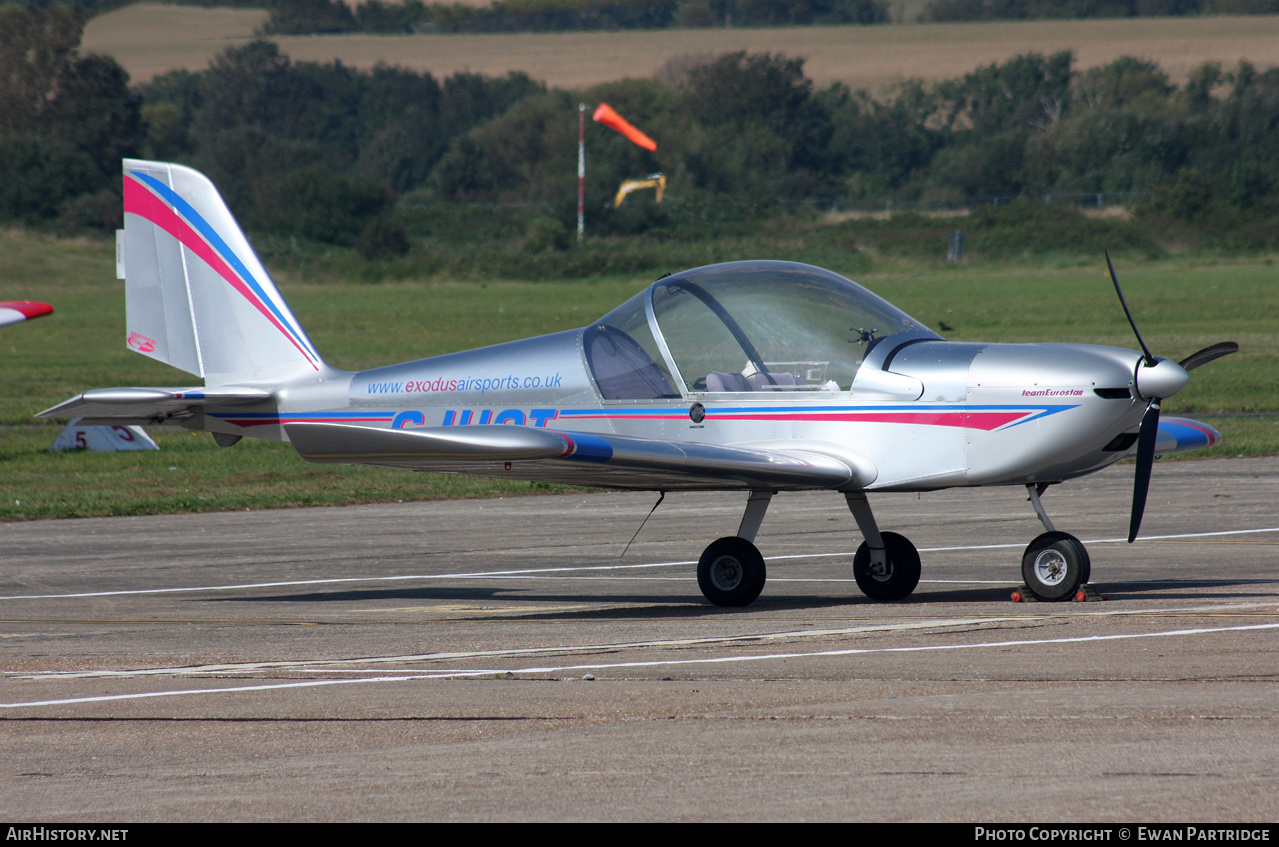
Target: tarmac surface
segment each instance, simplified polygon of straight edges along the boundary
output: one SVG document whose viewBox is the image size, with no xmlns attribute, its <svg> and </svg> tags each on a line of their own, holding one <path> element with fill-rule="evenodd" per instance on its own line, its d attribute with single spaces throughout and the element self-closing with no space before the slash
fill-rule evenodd
<svg viewBox="0 0 1279 847">
<path fill-rule="evenodd" d="M 779 494 L 757 537 L 771 576 L 760 599 L 745 609 L 716 609 L 700 598 L 693 565 L 706 543 L 737 531 L 744 495 L 671 494 L 620 556 L 656 497 L 616 493 L 197 515 L 0 524 L 0 814 L 9 821 L 634 820 L 839 820 L 1021 822 L 1272 822 L 1279 819 L 1279 458 L 1157 463 L 1140 542 L 1126 545 L 1132 465 L 1052 488 L 1042 498 L 1056 525 L 1089 545 L 1094 587 L 1106 602 L 1012 603 L 1023 546 L 1042 530 L 1022 488 L 871 495 L 881 527 L 903 533 L 921 549 L 923 580 L 907 602 L 879 604 L 862 597 L 851 577 L 851 553 L 861 540 L 840 495 Z"/>
</svg>

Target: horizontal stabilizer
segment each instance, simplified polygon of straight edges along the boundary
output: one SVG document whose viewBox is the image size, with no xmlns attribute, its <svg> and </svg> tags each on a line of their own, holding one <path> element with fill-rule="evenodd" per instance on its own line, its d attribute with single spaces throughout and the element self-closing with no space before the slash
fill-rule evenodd
<svg viewBox="0 0 1279 847">
<path fill-rule="evenodd" d="M 90 390 L 39 413 L 37 417 L 59 419 L 83 418 L 80 423 L 85 426 L 110 425 L 161 425 L 167 423 L 176 423 L 208 406 L 223 406 L 266 401 L 272 398 L 271 392 L 259 389 L 237 388 L 145 388 L 123 387 Z"/>
<path fill-rule="evenodd" d="M 486 425 L 396 429 L 377 429 L 346 424 L 312 423 L 286 423 L 285 432 L 300 454 L 312 462 L 362 464 L 419 470 L 536 479 L 575 484 L 625 488 L 710 489 L 743 489 L 750 488 L 799 489 L 860 487 L 868 472 L 863 466 L 854 471 L 846 460 L 810 449 L 788 452 L 750 447 L 732 447 L 506 425 Z"/>
<path fill-rule="evenodd" d="M 1154 452 L 1161 455 L 1203 449 L 1213 446 L 1221 441 L 1221 434 L 1212 427 L 1197 421 L 1184 418 L 1161 416 L 1158 423 L 1158 430 Z"/>
</svg>

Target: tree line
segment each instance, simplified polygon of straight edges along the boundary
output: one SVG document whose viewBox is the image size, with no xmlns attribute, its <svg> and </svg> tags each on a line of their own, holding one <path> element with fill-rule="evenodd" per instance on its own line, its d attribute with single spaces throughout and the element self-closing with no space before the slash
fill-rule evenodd
<svg viewBox="0 0 1279 847">
<path fill-rule="evenodd" d="M 417 0 L 369 0 L 349 5 L 341 0 L 176 0 L 189 5 L 266 8 L 270 15 L 260 34 L 319 34 L 362 31 L 376 33 L 434 32 L 439 33 L 535 32 L 718 27 L 754 27 L 807 25 L 871 24 L 888 22 L 887 0 L 494 0 L 487 6 Z M 93 16 L 121 6 L 133 0 L 4 0 L 32 12 L 58 7 L 82 16 Z"/>
<path fill-rule="evenodd" d="M 535 32 L 724 27 L 752 27 L 808 25 L 875 24 L 889 21 L 886 0 L 495 0 L 485 7 L 454 3 L 426 3 L 421 0 L 367 0 L 352 7 L 339 0 L 269 0 L 270 17 L 262 29 L 263 34 L 327 33 L 360 31 L 384 33 L 397 32 L 460 33 Z"/>
<path fill-rule="evenodd" d="M 349 4 L 340 0 L 177 0 L 192 5 L 265 8 L 270 14 L 259 34 L 270 35 L 358 32 L 385 33 L 539 32 L 722 27 L 766 27 L 820 25 L 870 25 L 890 22 L 888 0 L 493 0 L 486 6 L 419 0 L 370 0 Z M 925 22 L 1145 17 L 1152 16 L 1279 14 L 1279 0 L 930 0 L 915 16 Z M 116 8 L 132 0 L 5 0 L 31 11 L 59 6 L 77 14 L 91 16 Z"/>
<path fill-rule="evenodd" d="M 667 233 L 674 238 L 733 220 L 747 222 L 799 203 L 833 204 L 871 198 L 898 204 L 964 197 L 1130 192 L 1142 198 L 1140 212 L 1180 220 L 1245 244 L 1274 244 L 1279 205 L 1279 70 L 1204 64 L 1180 87 L 1154 62 L 1130 58 L 1080 71 L 1071 53 L 1027 54 L 943 82 L 906 81 L 880 94 L 812 83 L 798 58 L 766 53 L 676 57 L 652 79 L 627 79 L 576 92 L 548 88 L 519 72 L 496 78 L 466 72 L 442 78 L 384 65 L 365 71 L 334 63 L 293 62 L 268 40 L 226 49 L 203 72 L 174 71 L 134 87 L 113 59 L 79 55 L 80 18 L 57 8 L 35 11 L 6 7 L 0 21 L 0 219 L 68 229 L 119 226 L 120 157 L 141 156 L 188 163 L 212 176 L 247 229 L 314 241 L 357 246 L 369 256 L 407 250 L 404 202 L 524 205 L 565 229 L 575 217 L 578 105 L 607 102 L 660 144 L 651 154 L 598 125 L 587 130 L 587 201 L 594 233 Z M 622 180 L 660 171 L 668 178 L 668 201 L 660 205 L 642 191 L 614 210 L 612 196 Z"/>
<path fill-rule="evenodd" d="M 56 227 L 114 229 L 120 225 L 120 159 L 137 156 L 187 163 L 210 174 L 246 228 L 338 244 L 364 244 L 371 251 L 406 247 L 389 216 L 396 195 L 421 184 L 453 139 L 545 87 L 519 72 L 496 78 L 462 72 L 445 78 L 384 66 L 365 73 L 340 64 L 293 63 L 271 42 L 257 41 L 225 51 L 203 72 L 174 71 L 132 88 L 123 69 L 109 57 L 77 55 L 83 19 L 59 7 L 29 11 L 10 6 L 0 10 L 0 213 L 0 219 Z"/>
<path fill-rule="evenodd" d="M 497 0 L 483 7 L 415 0 L 367 0 L 352 7 L 340 0 L 261 0 L 271 12 L 262 34 L 286 34 L 352 32 L 532 32 L 721 27 L 763 27 L 821 25 L 870 25 L 890 22 L 889 5 L 885 0 Z M 919 21 L 936 22 L 1274 14 L 1279 12 L 1279 0 L 930 0 L 917 15 Z M 246 0 L 217 0 L 238 5 Z"/>
<path fill-rule="evenodd" d="M 113 59 L 78 55 L 82 18 L 59 7 L 34 12 L 7 5 L 0 8 L 0 220 L 34 222 L 60 220 L 66 229 L 107 225 L 118 216 L 118 191 L 110 188 L 112 175 L 119 173 L 119 159 L 141 149 L 145 136 L 140 93 L 129 87 L 127 75 Z"/>
<path fill-rule="evenodd" d="M 1279 70 L 1202 64 L 1180 87 L 1154 62 L 1126 57 L 1101 67 L 1079 71 L 1070 52 L 1022 55 L 937 84 L 909 80 L 878 96 L 837 84 L 818 89 L 803 73 L 803 60 L 774 55 L 737 53 L 685 63 L 665 80 L 622 80 L 586 92 L 588 102 L 607 101 L 660 142 L 652 155 L 603 130 L 590 135 L 587 155 L 595 174 L 593 207 L 605 207 L 611 190 L 623 178 L 664 171 L 672 195 L 707 208 L 727 199 L 758 206 L 807 200 L 836 203 L 869 197 L 904 204 L 945 199 L 1126 192 L 1143 198 L 1142 211 L 1168 216 L 1254 243 L 1274 244 L 1279 191 Z M 428 184 L 439 196 L 455 199 L 561 204 L 572 195 L 574 99 L 566 92 L 552 91 L 529 98 L 457 139 L 432 171 Z M 601 225 L 626 232 L 662 225 L 670 210 L 643 201 L 614 212 L 596 212 Z"/>
</svg>

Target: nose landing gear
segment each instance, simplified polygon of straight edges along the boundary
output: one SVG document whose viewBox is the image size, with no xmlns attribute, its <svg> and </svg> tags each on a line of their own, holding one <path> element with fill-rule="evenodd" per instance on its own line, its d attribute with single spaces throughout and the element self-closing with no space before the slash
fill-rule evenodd
<svg viewBox="0 0 1279 847">
<path fill-rule="evenodd" d="M 1027 489 L 1036 512 L 1047 531 L 1034 539 L 1027 547 L 1022 558 L 1022 575 L 1027 588 L 1036 599 L 1047 602 L 1068 600 L 1075 597 L 1081 586 L 1089 581 L 1091 566 L 1089 554 L 1080 540 L 1067 533 L 1056 531 L 1040 501 L 1040 495 L 1047 485 L 1027 484 Z"/>
<path fill-rule="evenodd" d="M 1073 598 L 1083 584 L 1088 582 L 1090 574 L 1090 559 L 1085 547 L 1077 538 L 1066 533 L 1053 531 L 1044 533 L 1034 539 L 1025 550 L 1022 560 L 1022 575 L 1027 587 L 1036 598 L 1042 601 L 1061 601 Z"/>
</svg>

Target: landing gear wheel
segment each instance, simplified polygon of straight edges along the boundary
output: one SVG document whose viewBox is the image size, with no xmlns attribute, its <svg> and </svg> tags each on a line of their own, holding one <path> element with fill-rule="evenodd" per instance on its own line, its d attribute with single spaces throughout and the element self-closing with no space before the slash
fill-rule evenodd
<svg viewBox="0 0 1279 847">
<path fill-rule="evenodd" d="M 884 572 L 878 573 L 872 568 L 869 542 L 863 542 L 855 554 L 853 565 L 854 576 L 861 591 L 872 599 L 880 601 L 894 601 L 903 599 L 911 594 L 917 585 L 921 574 L 920 558 L 914 545 L 904 537 L 894 532 L 883 532 L 881 535 L 888 560 Z"/>
<path fill-rule="evenodd" d="M 766 580 L 766 569 L 764 559 L 754 544 L 742 538 L 734 536 L 718 539 L 706 548 L 699 561 L 697 573 L 699 586 L 707 600 L 718 606 L 745 606 L 754 601 L 762 591 Z"/>
<path fill-rule="evenodd" d="M 1027 587 L 1037 599 L 1049 602 L 1067 600 L 1075 596 L 1081 585 L 1087 582 L 1090 576 L 1090 558 L 1083 544 L 1074 536 L 1060 532 L 1046 532 L 1035 538 L 1026 548 L 1022 561 L 1022 575 Z"/>
</svg>

